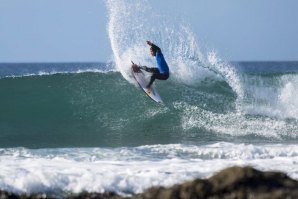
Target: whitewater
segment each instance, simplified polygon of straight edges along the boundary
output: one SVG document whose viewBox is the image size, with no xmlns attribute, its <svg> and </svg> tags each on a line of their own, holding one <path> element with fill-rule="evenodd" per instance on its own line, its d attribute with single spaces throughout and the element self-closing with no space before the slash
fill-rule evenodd
<svg viewBox="0 0 298 199">
<path fill-rule="evenodd" d="M 298 62 L 228 62 L 218 56 L 215 50 L 203 50 L 189 25 L 178 19 L 172 19 L 160 13 L 155 12 L 148 1 L 124 0 L 107 0 L 108 20 L 107 29 L 113 53 L 113 63 L 0 63 L 0 189 L 20 193 L 45 193 L 50 196 L 62 197 L 71 193 L 112 191 L 124 195 L 140 193 L 145 189 L 156 185 L 169 186 L 196 178 L 206 178 L 227 167 L 234 166 L 252 166 L 263 171 L 276 170 L 284 172 L 294 179 L 298 179 L 298 117 L 297 104 Z M 138 87 L 131 76 L 130 70 L 131 60 L 143 65 L 154 66 L 154 60 L 150 55 L 146 40 L 150 40 L 160 46 L 168 63 L 171 73 L 170 79 L 166 81 L 156 81 L 155 85 L 165 104 L 160 105 L 150 100 Z M 156 25 L 151 22 L 157 20 L 162 22 Z"/>
<path fill-rule="evenodd" d="M 155 145 L 135 147 L 107 148 L 96 148 L 40 149 L 27 149 L 23 148 L 5 149 L 0 150 L 1 170 L 1 179 L 0 183 L 1 189 L 9 190 L 18 193 L 47 193 L 48 195 L 61 196 L 71 193 L 78 193 L 83 191 L 96 192 L 104 192 L 111 191 L 125 195 L 142 192 L 145 189 L 157 185 L 169 186 L 195 178 L 204 178 L 208 177 L 215 172 L 227 167 L 236 165 L 240 166 L 249 165 L 262 170 L 278 170 L 287 173 L 292 177 L 298 179 L 298 172 L 297 168 L 298 160 L 297 145 L 264 145 L 260 146 L 219 142 L 220 143 L 198 146 L 174 144 L 168 145 Z"/>
</svg>

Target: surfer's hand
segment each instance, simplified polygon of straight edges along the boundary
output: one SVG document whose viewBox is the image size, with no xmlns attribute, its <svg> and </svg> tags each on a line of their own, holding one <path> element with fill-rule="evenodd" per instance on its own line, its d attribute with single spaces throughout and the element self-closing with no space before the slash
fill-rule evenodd
<svg viewBox="0 0 298 199">
<path fill-rule="evenodd" d="M 132 64 L 132 70 L 136 73 L 140 72 L 140 66 L 139 66 L 136 64 Z"/>
<path fill-rule="evenodd" d="M 133 69 L 134 68 L 138 68 L 139 66 L 136 64 L 132 64 Z"/>
<path fill-rule="evenodd" d="M 147 41 L 147 44 L 151 46 L 152 46 L 153 43 L 149 41 Z"/>
</svg>

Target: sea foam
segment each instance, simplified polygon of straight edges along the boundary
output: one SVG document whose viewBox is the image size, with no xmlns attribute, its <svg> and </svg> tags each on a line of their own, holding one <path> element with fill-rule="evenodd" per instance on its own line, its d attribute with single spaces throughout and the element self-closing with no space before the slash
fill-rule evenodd
<svg viewBox="0 0 298 199">
<path fill-rule="evenodd" d="M 82 191 L 97 192 L 114 191 L 120 194 L 125 194 L 139 193 L 149 187 L 157 185 L 168 186 L 188 180 L 196 178 L 206 178 L 226 167 L 237 165 L 241 166 L 248 165 L 265 171 L 270 170 L 278 170 L 286 173 L 293 178 L 298 179 L 298 172 L 297 168 L 298 160 L 298 145 L 293 145 L 273 144 L 263 145 L 241 144 L 236 144 L 223 142 L 213 144 L 197 146 L 191 145 L 172 144 L 168 145 L 148 145 L 136 147 L 106 148 L 75 148 L 53 149 L 32 149 L 20 148 L 0 149 L 0 163 L 1 167 L 0 180 L 0 188 L 6 190 L 18 193 L 30 193 L 45 192 L 49 194 L 65 194 L 69 192 L 77 193 Z"/>
</svg>

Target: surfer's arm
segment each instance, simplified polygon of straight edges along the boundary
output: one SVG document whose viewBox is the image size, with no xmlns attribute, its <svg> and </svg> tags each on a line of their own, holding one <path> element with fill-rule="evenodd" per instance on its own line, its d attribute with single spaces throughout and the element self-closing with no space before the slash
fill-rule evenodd
<svg viewBox="0 0 298 199">
<path fill-rule="evenodd" d="M 132 68 L 136 68 L 141 69 L 148 72 L 148 69 L 150 69 L 146 66 L 142 66 L 138 65 L 133 62 L 132 63 Z"/>
<path fill-rule="evenodd" d="M 160 73 L 158 69 L 159 68 L 152 67 L 154 68 L 152 68 L 145 66 L 139 66 L 139 68 L 146 71 L 146 72 L 153 73 Z"/>
<path fill-rule="evenodd" d="M 162 50 L 160 48 L 151 42 L 149 41 L 147 41 L 147 44 L 153 48 L 155 48 L 153 49 L 160 52 Z"/>
<path fill-rule="evenodd" d="M 157 73 L 156 70 L 158 68 L 152 68 L 145 66 L 138 66 L 139 68 L 147 72 L 152 73 Z"/>
<path fill-rule="evenodd" d="M 148 67 L 146 66 L 139 66 L 140 69 L 147 71 L 148 69 Z"/>
</svg>

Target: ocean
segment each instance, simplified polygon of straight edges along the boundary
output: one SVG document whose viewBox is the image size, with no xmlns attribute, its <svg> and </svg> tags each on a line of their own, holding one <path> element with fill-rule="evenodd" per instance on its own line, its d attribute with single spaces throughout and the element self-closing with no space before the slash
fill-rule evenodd
<svg viewBox="0 0 298 199">
<path fill-rule="evenodd" d="M 206 178 L 225 168 L 232 166 L 251 166 L 263 171 L 276 170 L 281 171 L 298 180 L 298 87 L 298 62 L 231 62 L 219 56 L 216 51 L 199 44 L 200 39 L 194 34 L 190 25 L 175 17 L 158 13 L 149 5 L 149 1 L 125 0 L 107 0 L 108 20 L 107 29 L 112 51 L 112 62 L 105 63 L 0 63 L 0 189 L 18 193 L 45 193 L 49 196 L 62 197 L 70 193 L 89 192 L 114 192 L 125 195 L 143 192 L 147 188 L 158 185 L 169 186 L 196 178 Z M 142 92 L 132 77 L 130 71 L 131 60 L 142 65 L 155 66 L 155 61 L 150 55 L 146 40 L 150 39 L 161 48 L 170 69 L 170 78 L 166 81 L 155 80 L 154 85 L 165 103 L 158 105 Z"/>
<path fill-rule="evenodd" d="M 154 185 L 168 186 L 196 178 L 206 178 L 226 167 L 237 165 L 241 166 L 249 165 L 262 170 L 279 170 L 298 180 L 298 121 L 297 100 L 298 90 L 295 86 L 298 80 L 298 62 L 234 62 L 229 65 L 238 75 L 243 95 L 240 100 L 229 84 L 219 76 L 208 77 L 193 84 L 178 82 L 173 76 L 167 81 L 156 81 L 155 85 L 165 103 L 161 105 L 151 100 L 134 84 L 127 81 L 113 64 L 93 63 L 0 64 L 0 85 L 0 188 L 18 193 L 32 193 L 43 192 L 60 196 L 65 194 L 86 191 L 114 191 L 120 194 L 140 193 L 145 189 Z"/>
</svg>

